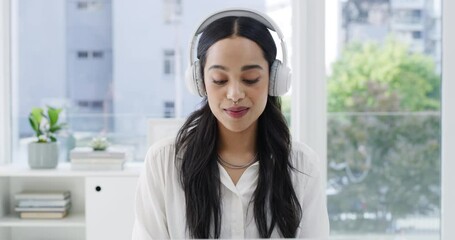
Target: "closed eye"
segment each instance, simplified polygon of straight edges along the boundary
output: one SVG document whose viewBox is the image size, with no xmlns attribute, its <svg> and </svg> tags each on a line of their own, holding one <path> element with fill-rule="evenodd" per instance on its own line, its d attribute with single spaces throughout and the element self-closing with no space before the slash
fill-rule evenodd
<svg viewBox="0 0 455 240">
<path fill-rule="evenodd" d="M 251 85 L 257 83 L 259 81 L 259 77 L 255 79 L 243 79 L 243 80 L 246 84 Z"/>
<path fill-rule="evenodd" d="M 226 83 L 228 81 L 226 80 L 220 80 L 212 79 L 213 83 L 215 83 L 217 85 L 222 85 Z"/>
</svg>

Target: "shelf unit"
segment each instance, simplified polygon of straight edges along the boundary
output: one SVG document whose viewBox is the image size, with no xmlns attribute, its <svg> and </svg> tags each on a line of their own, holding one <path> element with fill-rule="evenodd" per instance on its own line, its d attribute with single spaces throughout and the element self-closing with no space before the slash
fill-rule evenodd
<svg viewBox="0 0 455 240">
<path fill-rule="evenodd" d="M 101 176 L 106 177 L 112 176 L 113 177 L 119 177 L 138 176 L 141 167 L 143 163 L 129 163 L 125 164 L 124 170 L 119 171 L 111 170 L 107 171 L 81 170 L 72 170 L 70 163 L 60 163 L 56 169 L 31 169 L 26 165 L 15 165 L 15 164 L 0 166 L 0 177 L 88 177 L 93 176 L 97 177 Z"/>
<path fill-rule="evenodd" d="M 85 213 L 70 213 L 65 218 L 61 219 L 20 219 L 17 215 L 13 214 L 8 215 L 0 218 L 0 227 L 85 227 Z"/>
<path fill-rule="evenodd" d="M 46 239 L 62 239 L 66 240 L 81 239 L 91 240 L 100 239 L 130 239 L 134 217 L 133 213 L 134 201 L 134 194 L 138 177 L 143 163 L 127 163 L 122 171 L 108 171 L 72 170 L 69 163 L 60 163 L 56 169 L 31 169 L 26 165 L 10 165 L 0 166 L 0 240 L 26 240 L 37 239 L 37 235 Z M 70 190 L 72 205 L 68 216 L 62 219 L 20 219 L 18 214 L 14 212 L 14 194 L 24 190 Z"/>
</svg>

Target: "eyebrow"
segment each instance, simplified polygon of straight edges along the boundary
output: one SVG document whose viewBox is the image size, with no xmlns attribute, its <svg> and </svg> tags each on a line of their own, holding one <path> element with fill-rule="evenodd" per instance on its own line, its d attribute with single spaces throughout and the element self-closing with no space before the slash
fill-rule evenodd
<svg viewBox="0 0 455 240">
<path fill-rule="evenodd" d="M 243 66 L 241 69 L 241 71 L 244 71 L 252 69 L 262 69 L 260 70 L 264 69 L 259 65 L 245 65 L 247 66 Z"/>
<path fill-rule="evenodd" d="M 259 65 L 246 65 L 241 68 L 241 71 L 246 71 L 252 69 L 262 69 L 260 70 L 264 69 Z M 220 69 L 225 71 L 229 71 L 229 68 L 226 67 L 221 65 L 214 65 L 210 66 L 208 70 L 215 69 Z"/>
<path fill-rule="evenodd" d="M 208 70 L 215 69 L 220 69 L 226 71 L 228 71 L 228 68 L 224 66 L 220 65 L 214 65 L 210 66 Z"/>
</svg>

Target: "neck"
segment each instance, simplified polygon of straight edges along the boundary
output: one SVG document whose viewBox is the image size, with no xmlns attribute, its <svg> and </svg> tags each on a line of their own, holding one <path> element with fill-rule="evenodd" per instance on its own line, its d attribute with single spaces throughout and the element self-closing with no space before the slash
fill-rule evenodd
<svg viewBox="0 0 455 240">
<path fill-rule="evenodd" d="M 245 130 L 241 132 L 233 132 L 227 129 L 219 123 L 219 141 L 218 150 L 220 151 L 237 152 L 241 153 L 250 152 L 255 152 L 256 140 L 257 122 Z"/>
<path fill-rule="evenodd" d="M 222 124 L 218 123 L 219 132 L 218 149 L 218 161 L 224 168 L 229 175 L 234 185 L 237 184 L 244 171 L 256 161 L 256 150 L 257 121 L 242 132 L 233 132 L 223 126 Z"/>
</svg>

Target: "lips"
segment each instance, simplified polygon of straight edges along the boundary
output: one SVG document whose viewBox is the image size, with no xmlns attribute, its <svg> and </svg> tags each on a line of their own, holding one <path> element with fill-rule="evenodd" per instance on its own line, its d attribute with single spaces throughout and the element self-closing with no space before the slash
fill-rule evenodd
<svg viewBox="0 0 455 240">
<path fill-rule="evenodd" d="M 249 110 L 249 108 L 245 107 L 229 107 L 231 108 L 224 109 L 226 113 L 230 116 L 234 118 L 240 118 L 244 116 Z"/>
</svg>

